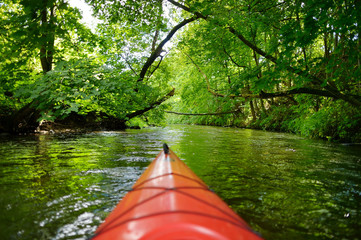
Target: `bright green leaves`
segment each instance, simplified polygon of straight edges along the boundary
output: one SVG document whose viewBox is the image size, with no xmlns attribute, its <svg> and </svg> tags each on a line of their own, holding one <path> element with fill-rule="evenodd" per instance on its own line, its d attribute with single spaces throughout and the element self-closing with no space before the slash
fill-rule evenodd
<svg viewBox="0 0 361 240">
<path fill-rule="evenodd" d="M 250 102 L 252 98 L 257 98 L 263 93 L 278 93 L 287 92 L 291 89 L 308 88 L 336 93 L 360 96 L 360 42 L 359 38 L 361 22 L 356 1 L 309 0 L 305 1 L 237 1 L 233 0 L 219 1 L 204 0 L 200 1 L 187 0 L 178 2 L 184 4 L 189 11 L 179 9 L 169 1 L 156 0 L 146 1 L 127 0 L 121 1 L 87 0 L 95 10 L 95 15 L 103 21 L 94 33 L 78 21 L 81 16 L 79 10 L 71 7 L 63 0 L 40 1 L 24 0 L 17 3 L 5 1 L 6 11 L 1 9 L 0 20 L 4 27 L 0 28 L 0 54 L 4 60 L 0 64 L 0 84 L 1 104 L 10 99 L 20 104 L 36 101 L 47 119 L 64 116 L 74 112 L 85 114 L 90 111 L 101 112 L 121 118 L 150 106 L 170 92 L 169 81 L 176 87 L 179 96 L 174 101 L 175 110 L 196 113 L 233 111 L 243 106 L 256 109 L 243 111 L 244 115 L 257 111 L 256 118 L 279 101 L 274 98 L 265 104 L 260 100 Z M 145 68 L 147 61 L 160 42 L 180 20 L 191 17 L 194 13 L 205 16 L 177 30 L 178 42 L 167 46 L 161 54 Z M 233 117 L 225 116 L 199 116 L 200 122 L 221 125 Z M 43 75 L 39 75 L 44 59 L 55 68 Z M 300 104 L 295 96 L 289 96 L 287 103 Z M 45 22 L 41 19 L 41 13 L 45 8 L 48 14 Z M 180 50 L 169 54 L 171 48 Z M 13 93 L 18 93 L 12 97 L 5 97 Z"/>
<path fill-rule="evenodd" d="M 0 34 L 0 56 L 4 59 L 0 64 L 0 105 L 11 105 L 19 109 L 30 102 L 44 113 L 42 118 L 50 120 L 65 117 L 71 113 L 86 114 L 90 112 L 99 113 L 103 116 L 111 116 L 121 119 L 125 119 L 127 115 L 150 107 L 154 108 L 153 104 L 161 99 L 171 91 L 167 83 L 170 70 L 162 63 L 165 53 L 155 59 L 143 80 L 139 82 L 139 73 L 147 59 L 157 45 L 167 32 L 172 23 L 164 19 L 172 14 L 165 14 L 163 1 L 156 0 L 148 1 L 138 1 L 130 0 L 109 4 L 104 1 L 91 1 L 97 15 L 104 23 L 98 27 L 96 34 L 79 22 L 81 15 L 79 10 L 71 7 L 65 0 L 38 1 L 34 0 L 21 0 L 1 2 L 0 19 L 1 23 Z"/>
<path fill-rule="evenodd" d="M 33 83 L 29 85 L 25 85 L 17 91 L 17 96 L 29 97 L 35 105 L 43 114 L 42 119 L 52 120 L 68 116 L 72 112 L 85 115 L 90 112 L 103 112 L 110 116 L 122 118 L 129 113 L 149 106 L 149 102 L 155 101 L 165 90 L 158 89 L 149 85 L 140 83 L 136 85 L 136 78 L 129 76 L 129 72 L 120 69 L 108 68 L 104 64 L 93 59 L 88 59 L 64 61 L 58 63 L 55 68 L 44 75 L 39 75 Z"/>
<path fill-rule="evenodd" d="M 37 108 L 43 111 L 45 119 L 48 119 L 67 115 L 71 112 L 86 112 L 92 110 L 94 110 L 91 102 L 99 93 L 94 90 L 99 81 L 96 77 L 97 70 L 97 65 L 89 59 L 82 61 L 76 61 L 60 62 L 53 71 L 51 71 L 42 76 L 38 77 L 35 82 L 31 85 L 24 86 L 18 94 L 25 95 L 29 95 L 33 102 L 38 103 Z"/>
<path fill-rule="evenodd" d="M 46 113 L 47 119 L 52 119 L 56 116 L 65 115 L 72 111 L 81 111 L 79 106 L 84 104 L 84 100 L 80 105 L 78 95 L 86 92 L 82 82 L 78 81 L 87 74 L 77 71 L 77 76 L 69 74 L 70 69 L 66 64 L 77 62 L 73 60 L 62 62 L 63 60 L 78 57 L 86 56 L 93 51 L 97 44 L 97 39 L 92 32 L 78 21 L 81 17 L 79 10 L 71 7 L 68 3 L 62 0 L 41 1 L 35 0 L 23 0 L 2 3 L 0 14 L 0 56 L 4 59 L 0 64 L 0 76 L 1 80 L 0 95 L 4 94 L 4 98 L 0 97 L 0 105 L 8 105 L 11 101 L 15 109 L 19 109 L 25 104 L 34 100 L 36 105 Z M 56 64 L 56 70 L 43 76 L 38 74 L 42 71 L 47 72 Z M 79 84 L 79 93 L 70 92 L 70 89 Z M 64 110 L 58 106 L 66 106 Z M 51 109 L 54 105 L 57 109 Z"/>
<path fill-rule="evenodd" d="M 183 57 L 176 59 L 178 74 L 176 78 L 180 85 L 180 96 L 174 106 L 175 110 L 188 113 L 197 112 L 227 111 L 229 109 L 237 109 L 240 103 L 249 106 L 252 118 L 261 117 L 267 119 L 267 113 L 276 106 L 285 107 L 283 116 L 293 116 L 292 111 L 297 112 L 298 104 L 306 108 L 316 102 L 318 111 L 329 111 L 328 106 L 333 105 L 324 96 L 335 96 L 335 99 L 342 99 L 358 107 L 361 103 L 360 73 L 361 46 L 359 37 L 361 24 L 360 6 L 357 1 L 318 1 L 314 0 L 300 1 L 277 1 L 271 0 L 259 2 L 251 1 L 190 1 L 182 1 L 188 14 L 203 14 L 205 18 L 187 28 L 179 42 L 178 47 L 193 60 Z M 270 98 L 265 105 L 264 100 L 254 100 L 248 105 L 250 99 L 265 97 L 265 93 L 272 93 L 267 96 L 288 96 L 284 98 Z M 301 102 L 303 94 L 318 94 L 322 96 L 308 95 L 309 102 Z M 304 89 L 300 97 L 293 89 Z M 277 114 L 269 116 L 271 123 L 273 118 L 278 118 Z M 320 114 L 319 120 L 328 114 Z M 235 98 L 241 102 L 236 102 Z"/>
<path fill-rule="evenodd" d="M 95 12 L 95 15 L 107 22 L 109 24 L 120 24 L 133 25 L 134 28 L 145 33 L 149 33 L 153 31 L 156 27 L 164 28 L 166 22 L 163 18 L 159 20 L 159 16 L 162 16 L 163 11 L 162 0 L 141 0 L 143 1 L 136 0 L 114 1 L 112 3 L 102 0 L 86 0 L 93 8 Z"/>
</svg>

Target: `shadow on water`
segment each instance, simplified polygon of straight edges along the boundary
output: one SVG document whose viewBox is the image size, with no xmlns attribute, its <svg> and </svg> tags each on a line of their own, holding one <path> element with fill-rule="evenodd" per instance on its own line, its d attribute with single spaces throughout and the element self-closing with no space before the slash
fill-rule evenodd
<svg viewBox="0 0 361 240">
<path fill-rule="evenodd" d="M 0 141 L 0 192 L 0 235 L 5 239 L 88 239 L 99 224 L 131 187 L 149 163 L 159 152 L 163 142 L 167 142 L 176 153 L 218 194 L 257 231 L 261 232 L 266 239 L 360 239 L 361 219 L 361 146 L 347 146 L 318 141 L 307 140 L 294 135 L 241 129 L 175 125 L 164 128 L 155 128 L 117 132 L 100 132 L 87 134 L 18 136 L 1 136 Z"/>
</svg>

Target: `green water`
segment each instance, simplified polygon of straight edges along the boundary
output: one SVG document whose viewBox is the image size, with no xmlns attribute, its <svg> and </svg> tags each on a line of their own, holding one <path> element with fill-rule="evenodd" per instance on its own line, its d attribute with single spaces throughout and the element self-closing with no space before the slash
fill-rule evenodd
<svg viewBox="0 0 361 240">
<path fill-rule="evenodd" d="M 0 239 L 87 239 L 132 185 L 149 163 L 161 149 L 162 143 L 167 142 L 176 154 L 182 159 L 218 194 L 257 231 L 267 239 L 361 239 L 361 146 L 350 146 L 309 140 L 293 135 L 241 129 L 175 125 L 164 128 L 154 128 L 121 132 L 102 132 L 85 134 L 20 136 L 0 136 Z"/>
</svg>

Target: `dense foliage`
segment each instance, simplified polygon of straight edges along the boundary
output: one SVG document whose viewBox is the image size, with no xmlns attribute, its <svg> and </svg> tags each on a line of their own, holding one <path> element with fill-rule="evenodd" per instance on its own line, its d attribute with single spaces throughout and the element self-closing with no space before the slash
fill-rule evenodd
<svg viewBox="0 0 361 240">
<path fill-rule="evenodd" d="M 0 101 L 2 122 L 0 128 L 4 131 L 23 132 L 35 129 L 29 122 L 52 121 L 66 118 L 72 114 L 96 116 L 96 121 L 100 122 L 109 118 L 118 119 L 120 123 L 145 114 L 173 95 L 173 89 L 166 84 L 165 73 L 167 69 L 165 64 L 159 66 L 163 58 L 162 46 L 159 40 L 169 29 L 162 16 L 162 2 L 131 1 L 123 6 L 106 5 L 100 1 L 88 1 L 93 5 L 97 16 L 103 21 L 94 32 L 79 21 L 81 17 L 79 9 L 72 7 L 66 0 L 20 0 L 1 3 L 1 54 L 5 61 L 1 63 L 1 72 Z M 124 10 L 124 14 L 114 16 L 114 11 Z M 149 56 L 153 57 L 151 61 L 147 60 Z M 144 3 L 149 7 L 144 10 Z"/>
<path fill-rule="evenodd" d="M 361 129 L 361 85 L 360 70 L 361 25 L 360 4 L 356 1 L 311 1 L 224 1 L 220 2 L 208 1 L 196 1 L 172 2 L 184 10 L 185 14 L 199 15 L 202 20 L 193 24 L 184 32 L 178 42 L 179 52 L 175 55 L 178 71 L 177 80 L 181 98 L 175 100 L 174 110 L 178 112 L 196 113 L 205 112 L 223 112 L 228 113 L 223 115 L 185 115 L 172 120 L 192 123 L 222 125 L 249 126 L 266 129 L 296 132 L 306 136 L 348 141 L 359 141 Z"/>
<path fill-rule="evenodd" d="M 67 0 L 5 0 L 0 5 L 0 54 L 4 60 L 0 64 L 0 129 L 15 132 L 30 130 L 23 127 L 31 121 L 64 119 L 72 114 L 97 116 L 97 121 L 112 118 L 131 125 L 141 125 L 161 122 L 165 106 L 161 104 L 171 97 L 167 108 L 174 113 L 167 115 L 171 122 L 181 122 L 225 126 L 255 127 L 265 129 L 295 132 L 306 136 L 348 141 L 359 141 L 361 129 L 361 48 L 361 27 L 360 2 L 356 0 L 334 1 L 330 0 L 282 1 L 271 0 L 261 1 L 160 0 L 142 1 L 131 0 L 121 1 L 87 0 L 97 18 L 102 21 L 95 30 L 91 30 L 79 21 L 81 14 L 80 10 L 71 6 Z"/>
</svg>

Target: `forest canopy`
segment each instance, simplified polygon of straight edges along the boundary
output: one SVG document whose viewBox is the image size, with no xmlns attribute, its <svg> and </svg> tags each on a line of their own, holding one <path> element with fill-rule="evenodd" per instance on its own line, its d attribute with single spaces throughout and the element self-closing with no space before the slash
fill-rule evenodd
<svg viewBox="0 0 361 240">
<path fill-rule="evenodd" d="M 0 63 L 0 131 L 23 132 L 36 130 L 40 124 L 48 122 L 64 123 L 77 121 L 101 128 L 119 129 L 127 126 L 160 124 L 166 118 L 169 122 L 258 128 L 293 132 L 307 136 L 346 141 L 359 141 L 361 137 L 361 38 L 361 4 L 359 0 L 254 1 L 168 0 L 124 0 L 120 1 L 86 0 L 101 23 L 93 30 L 80 21 L 82 12 L 65 0 L 7 0 L 0 2 L 0 53 L 3 59 Z"/>
</svg>

